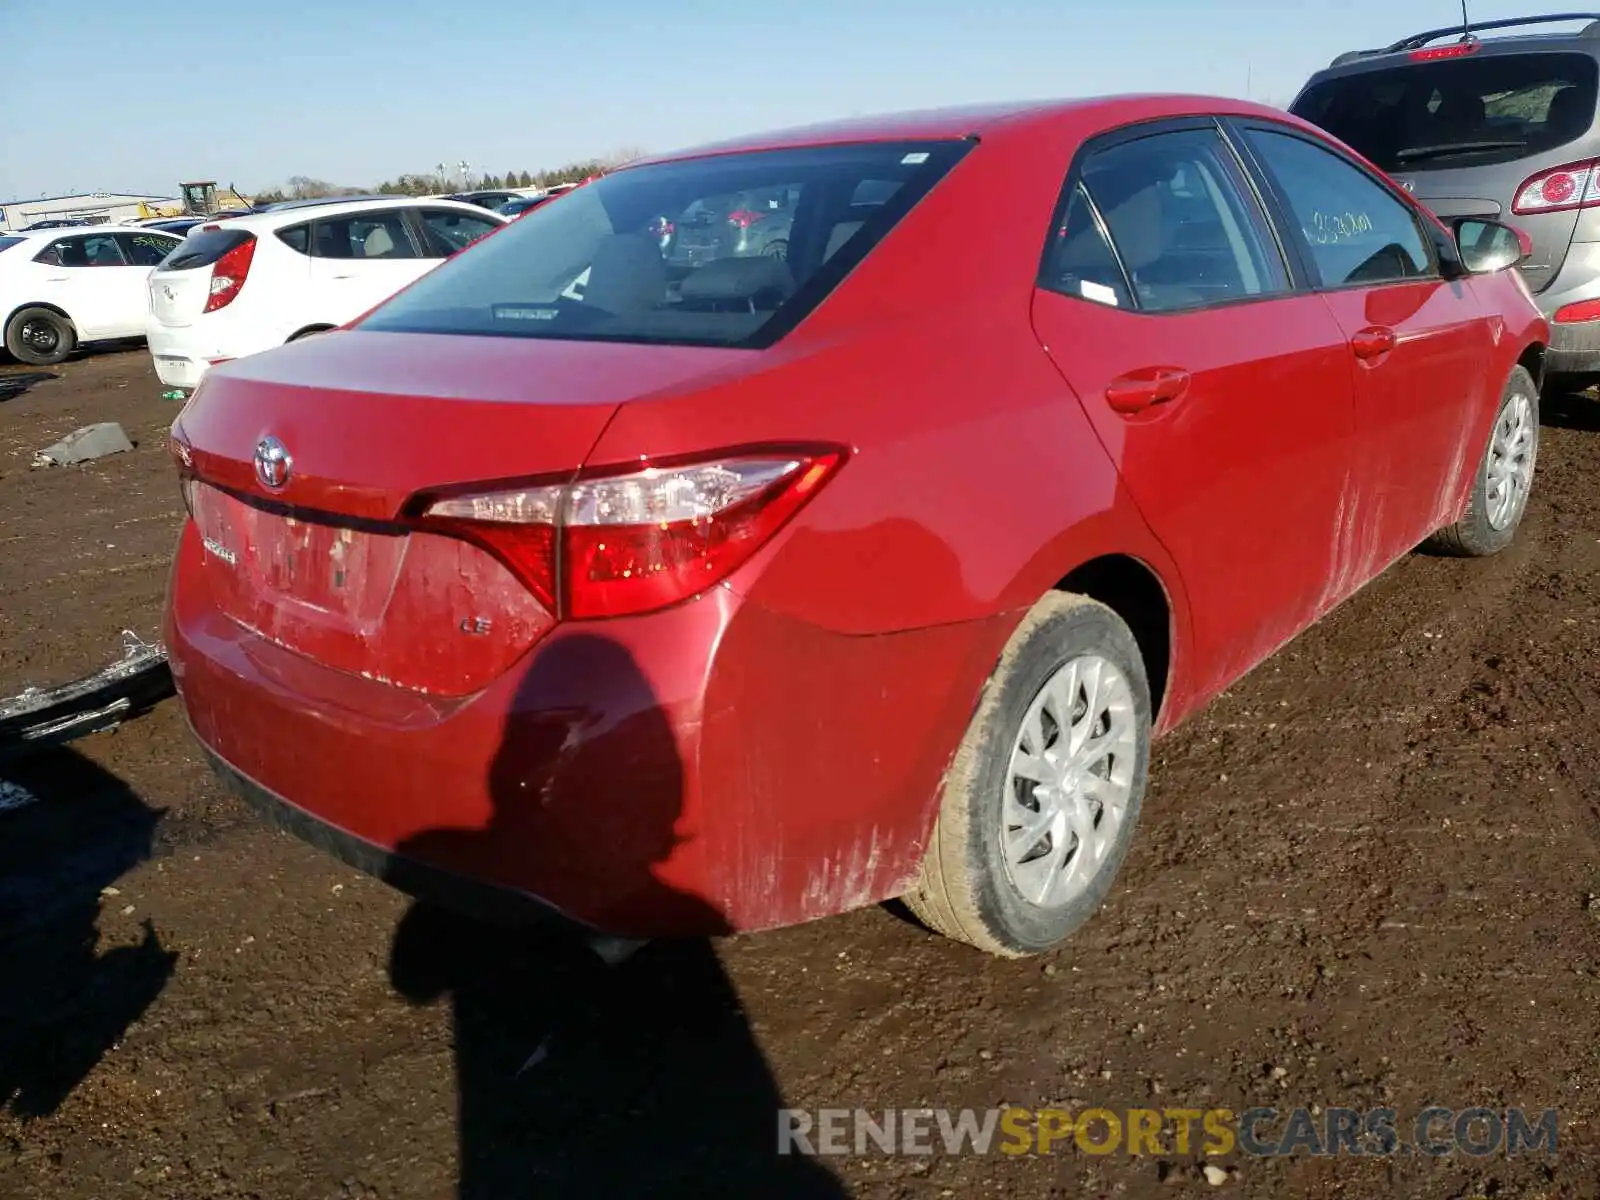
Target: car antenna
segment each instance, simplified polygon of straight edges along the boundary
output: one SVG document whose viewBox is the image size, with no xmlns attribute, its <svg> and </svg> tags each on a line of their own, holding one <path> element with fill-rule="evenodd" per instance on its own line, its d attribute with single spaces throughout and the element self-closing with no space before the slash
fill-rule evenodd
<svg viewBox="0 0 1600 1200">
<path fill-rule="evenodd" d="M 1473 40 L 1468 12 L 1468 4 L 1467 0 L 1461 0 L 1462 20 L 1462 42 L 1469 42 Z"/>
</svg>

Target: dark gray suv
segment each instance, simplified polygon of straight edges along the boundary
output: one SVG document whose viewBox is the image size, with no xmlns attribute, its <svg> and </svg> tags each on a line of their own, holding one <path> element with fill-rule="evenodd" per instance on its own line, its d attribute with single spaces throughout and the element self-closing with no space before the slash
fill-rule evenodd
<svg viewBox="0 0 1600 1200">
<path fill-rule="evenodd" d="M 1466 216 L 1500 218 L 1526 232 L 1534 247 L 1521 272 L 1553 329 L 1546 376 L 1567 386 L 1600 380 L 1600 132 L 1596 128 L 1597 89 L 1600 85 L 1600 13 L 1487 21 L 1422 32 L 1382 49 L 1348 52 L 1311 78 L 1291 106 L 1292 112 L 1332 133 L 1372 161 L 1446 221 Z M 1513 36 L 1479 37 L 1487 31 L 1580 23 L 1582 27 Z"/>
</svg>

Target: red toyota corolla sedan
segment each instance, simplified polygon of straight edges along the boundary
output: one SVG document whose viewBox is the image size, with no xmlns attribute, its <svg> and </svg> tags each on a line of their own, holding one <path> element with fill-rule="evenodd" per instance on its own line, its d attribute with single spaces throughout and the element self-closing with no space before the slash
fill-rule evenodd
<svg viewBox="0 0 1600 1200">
<path fill-rule="evenodd" d="M 720 933 L 795 923 L 901 895 L 931 927 L 1000 954 L 1035 953 L 1066 937 L 1100 905 L 1135 835 L 1151 742 L 1419 543 L 1489 555 L 1514 536 L 1533 480 L 1545 328 L 1516 269 L 1526 250 L 1516 230 L 1486 220 L 1443 226 L 1347 149 L 1281 112 L 1228 100 L 1152 96 L 922 113 L 791 131 L 632 165 L 570 192 L 455 257 L 347 329 L 213 369 L 172 428 L 189 514 L 175 564 L 166 634 L 192 728 L 226 781 L 295 831 L 403 887 L 475 909 L 526 902 L 618 936 Z"/>
</svg>

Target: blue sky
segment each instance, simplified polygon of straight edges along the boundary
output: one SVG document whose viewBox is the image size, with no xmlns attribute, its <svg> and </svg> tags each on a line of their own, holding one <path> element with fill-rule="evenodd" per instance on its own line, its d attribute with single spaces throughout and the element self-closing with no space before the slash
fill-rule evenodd
<svg viewBox="0 0 1600 1200">
<path fill-rule="evenodd" d="M 1305 78 L 1339 52 L 1458 20 L 1459 0 L 1344 0 L 1330 5 L 1283 0 L 653 0 L 456 4 L 405 0 L 244 0 L 161 9 L 109 0 L 84 0 L 33 34 L 23 0 L 0 0 L 9 49 L 0 87 L 0 201 L 94 189 L 172 192 L 181 179 L 215 179 L 247 191 L 303 175 L 359 186 L 465 159 L 478 171 L 534 170 L 629 147 L 663 151 L 725 136 L 838 116 L 952 103 L 1130 91 L 1196 91 L 1287 102 Z M 1538 10 L 1472 0 L 1477 19 Z"/>
</svg>

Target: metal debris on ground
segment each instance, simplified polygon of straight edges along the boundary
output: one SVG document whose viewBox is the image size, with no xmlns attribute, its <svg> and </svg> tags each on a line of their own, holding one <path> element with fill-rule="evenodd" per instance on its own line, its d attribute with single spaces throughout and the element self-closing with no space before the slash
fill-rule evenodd
<svg viewBox="0 0 1600 1200">
<path fill-rule="evenodd" d="M 29 687 L 17 696 L 0 700 L 0 760 L 74 739 L 92 732 L 108 729 L 144 712 L 175 692 L 164 645 L 146 643 L 130 630 L 122 633 L 123 655 L 118 661 L 92 674 L 51 688 Z"/>
<path fill-rule="evenodd" d="M 186 393 L 181 389 L 172 389 L 162 393 L 161 398 L 167 401 L 179 401 L 185 399 Z"/>
<path fill-rule="evenodd" d="M 33 462 L 34 467 L 64 466 L 73 465 L 114 454 L 130 451 L 135 448 L 120 424 L 113 422 L 102 422 L 80 428 L 51 446 L 37 453 Z"/>
</svg>

